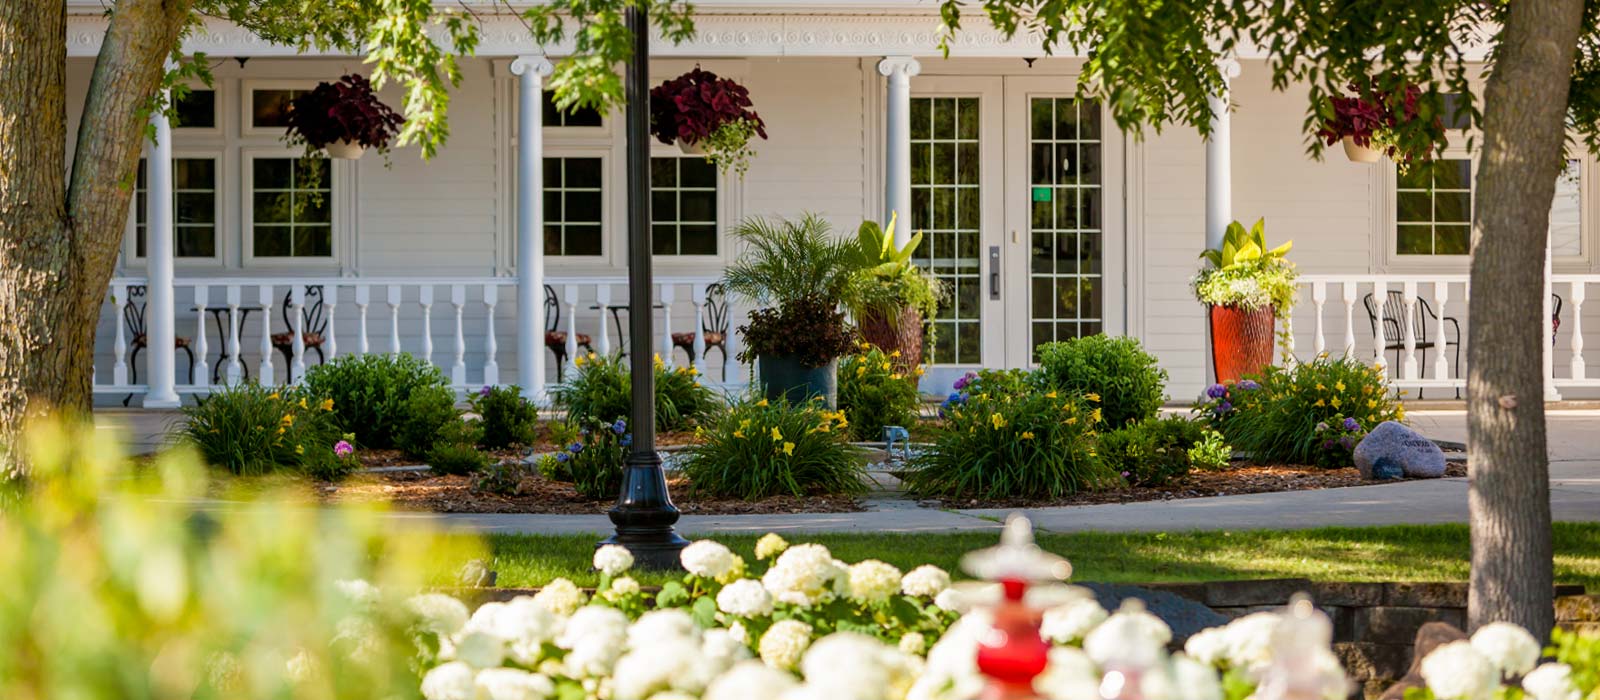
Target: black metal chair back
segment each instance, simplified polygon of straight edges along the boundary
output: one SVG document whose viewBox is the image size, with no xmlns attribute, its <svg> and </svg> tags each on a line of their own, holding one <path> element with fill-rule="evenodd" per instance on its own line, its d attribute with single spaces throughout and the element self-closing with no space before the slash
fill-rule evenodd
<svg viewBox="0 0 1600 700">
<path fill-rule="evenodd" d="M 147 287 L 142 285 L 127 286 L 127 301 L 123 309 L 123 320 L 129 336 L 134 344 L 143 344 L 146 331 L 145 318 Z"/>
<path fill-rule="evenodd" d="M 544 284 L 544 305 L 546 328 L 547 333 L 558 329 L 560 322 L 560 305 L 557 299 L 554 288 L 548 284 Z"/>
<path fill-rule="evenodd" d="M 1389 290 L 1383 308 L 1383 329 L 1385 342 L 1390 345 L 1403 342 L 1404 338 L 1402 321 L 1406 316 L 1404 296 L 1402 291 Z M 1428 343 L 1428 320 L 1438 320 L 1427 300 L 1419 296 L 1415 300 L 1418 312 L 1412 317 L 1414 342 L 1419 346 Z M 1369 293 L 1364 296 L 1363 302 L 1369 315 L 1369 323 L 1375 338 L 1377 333 L 1378 310 L 1375 305 L 1373 294 Z"/>
<path fill-rule="evenodd" d="M 705 318 L 703 322 L 703 331 L 726 334 L 729 330 L 728 307 L 724 285 L 720 282 L 708 285 L 706 292 Z"/>
<path fill-rule="evenodd" d="M 308 285 L 305 290 L 304 301 L 301 311 L 303 322 L 303 336 L 322 336 L 326 330 L 327 322 L 324 311 L 323 292 L 323 287 L 319 285 Z M 292 300 L 292 290 L 285 295 L 281 314 L 287 331 L 292 334 L 295 328 L 290 315 L 290 308 Z"/>
</svg>

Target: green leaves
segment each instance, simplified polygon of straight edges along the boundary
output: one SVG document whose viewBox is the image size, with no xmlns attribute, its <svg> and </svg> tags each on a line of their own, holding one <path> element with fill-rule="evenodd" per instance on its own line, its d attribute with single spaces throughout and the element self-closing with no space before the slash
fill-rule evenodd
<svg viewBox="0 0 1600 700">
<path fill-rule="evenodd" d="M 1202 252 L 1201 257 L 1209 262 L 1215 269 L 1222 269 L 1266 259 L 1271 260 L 1281 260 L 1292 248 L 1292 241 L 1268 250 L 1264 234 L 1264 219 L 1259 219 L 1248 231 L 1237 221 L 1230 223 L 1226 230 L 1222 247 L 1218 249 L 1209 249 Z"/>
<path fill-rule="evenodd" d="M 556 63 L 549 82 L 558 108 L 568 110 L 578 107 L 589 107 L 604 113 L 622 105 L 625 98 L 622 80 L 616 69 L 633 58 L 633 37 L 626 25 L 626 9 L 637 7 L 648 12 L 650 21 L 664 37 L 676 45 L 694 35 L 692 6 L 679 0 L 551 0 L 527 9 L 522 14 L 535 41 L 542 45 L 560 44 L 568 37 L 568 21 L 578 29 L 570 33 L 573 43 L 573 54 Z"/>
</svg>

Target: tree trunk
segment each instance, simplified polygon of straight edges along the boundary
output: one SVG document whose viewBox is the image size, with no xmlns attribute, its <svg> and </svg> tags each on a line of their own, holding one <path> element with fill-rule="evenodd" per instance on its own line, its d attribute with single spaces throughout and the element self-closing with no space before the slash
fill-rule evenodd
<svg viewBox="0 0 1600 700">
<path fill-rule="evenodd" d="M 1542 301 L 1549 209 L 1563 156 L 1564 119 L 1583 6 L 1582 0 L 1540 0 L 1511 3 L 1500 38 L 1498 60 L 1485 88 L 1482 146 L 1475 207 L 1471 286 L 1470 315 L 1468 404 L 1470 499 L 1472 549 L 1469 624 L 1473 628 L 1495 621 L 1514 622 L 1545 640 L 1553 625 L 1551 523 L 1541 354 L 1550 337 Z"/>
<path fill-rule="evenodd" d="M 54 409 L 82 414 L 90 408 L 94 329 L 120 247 L 131 196 L 130 180 L 142 146 L 146 109 L 161 84 L 165 60 L 178 39 L 193 0 L 122 0 L 116 4 L 94 72 L 80 125 L 70 178 L 62 178 L 66 124 L 65 87 L 66 13 L 64 0 L 0 3 L 0 132 L 6 135 L 0 142 L 0 477 L 13 472 L 20 463 L 18 455 L 5 456 L 26 420 Z"/>
</svg>

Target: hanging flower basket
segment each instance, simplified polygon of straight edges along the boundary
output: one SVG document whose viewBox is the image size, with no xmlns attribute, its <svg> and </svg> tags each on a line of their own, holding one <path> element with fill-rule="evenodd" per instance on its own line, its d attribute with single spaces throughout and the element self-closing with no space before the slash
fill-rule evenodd
<svg viewBox="0 0 1600 700">
<path fill-rule="evenodd" d="M 1368 163 L 1378 162 L 1382 157 L 1382 152 L 1356 141 L 1354 136 L 1347 135 L 1342 138 L 1343 149 L 1347 157 L 1351 162 Z"/>
<path fill-rule="evenodd" d="M 747 89 L 738 83 L 698 68 L 651 89 L 651 132 L 662 144 L 676 145 L 687 154 L 703 155 L 723 172 L 737 171 L 742 177 L 754 153 L 749 144 L 754 137 L 767 138 L 762 119 L 751 109 L 752 103 Z"/>
<path fill-rule="evenodd" d="M 399 133 L 403 118 L 378 99 L 368 79 L 356 74 L 349 74 L 332 83 L 322 81 L 313 90 L 291 100 L 287 113 L 288 129 L 285 137 L 290 143 L 304 144 L 309 155 L 322 151 L 331 157 L 349 159 L 359 158 L 369 146 L 387 154 L 390 141 Z"/>
<path fill-rule="evenodd" d="M 1430 157 L 1432 144 L 1443 139 L 1442 121 L 1435 119 L 1426 125 L 1429 137 L 1428 146 L 1405 143 L 1397 136 L 1402 127 L 1413 123 L 1419 118 L 1419 104 L 1423 96 L 1422 90 L 1414 84 L 1394 90 L 1383 90 L 1369 85 L 1364 88 L 1352 83 L 1349 95 L 1330 98 L 1328 110 L 1316 134 L 1327 145 L 1341 144 L 1348 160 L 1360 163 L 1375 163 L 1386 155 L 1404 167 L 1414 161 L 1425 161 Z"/>
</svg>

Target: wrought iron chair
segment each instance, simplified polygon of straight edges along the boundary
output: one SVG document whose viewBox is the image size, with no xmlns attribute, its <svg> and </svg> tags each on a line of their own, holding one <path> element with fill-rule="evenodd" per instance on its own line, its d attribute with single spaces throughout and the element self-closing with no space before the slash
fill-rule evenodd
<svg viewBox="0 0 1600 700">
<path fill-rule="evenodd" d="M 1552 316 L 1551 320 L 1552 326 L 1552 346 L 1556 345 L 1558 335 L 1561 324 L 1560 316 L 1564 303 L 1563 298 L 1558 294 L 1552 294 Z"/>
<path fill-rule="evenodd" d="M 132 338 L 130 342 L 131 352 L 128 359 L 131 383 L 138 384 L 138 354 L 148 346 L 147 330 L 145 320 L 147 287 L 142 285 L 128 287 L 128 302 L 123 309 L 123 321 Z M 192 385 L 195 362 L 195 356 L 190 346 L 190 338 L 178 335 L 174 340 L 175 349 L 183 351 L 189 358 L 188 381 Z M 123 400 L 124 407 L 130 405 L 133 394 L 129 393 Z"/>
<path fill-rule="evenodd" d="M 326 363 L 326 358 L 322 348 L 325 343 L 328 321 L 324 314 L 323 287 L 319 285 L 308 285 L 305 290 L 304 303 L 301 309 L 304 351 L 316 351 L 319 363 Z M 272 344 L 284 358 L 288 379 L 292 384 L 294 378 L 292 374 L 294 327 L 290 313 L 292 290 L 285 295 L 282 306 L 282 315 L 287 331 L 272 334 L 270 339 Z"/>
<path fill-rule="evenodd" d="M 544 297 L 546 328 L 545 333 L 545 345 L 554 355 L 557 362 L 557 376 L 558 382 L 564 381 L 564 372 L 567 356 L 566 342 L 568 337 L 567 331 L 560 329 L 561 309 L 553 287 L 547 284 L 544 287 Z M 593 352 L 592 339 L 588 334 L 578 333 L 575 345 Z"/>
<path fill-rule="evenodd" d="M 1450 337 L 1441 339 L 1429 339 L 1429 329 L 1437 326 L 1439 317 L 1426 300 L 1420 296 L 1415 299 L 1417 311 L 1412 318 L 1414 347 L 1422 352 L 1422 366 L 1427 367 L 1428 350 L 1436 349 L 1442 352 L 1454 347 L 1454 361 L 1451 366 L 1453 373 L 1458 373 L 1460 366 L 1461 332 L 1458 320 L 1449 316 L 1443 319 L 1450 327 Z M 1384 351 L 1394 351 L 1395 359 L 1394 364 L 1398 366 L 1406 346 L 1401 319 L 1406 317 L 1404 294 L 1400 291 L 1392 290 L 1387 292 L 1383 308 L 1383 329 L 1385 344 Z M 1378 311 L 1371 292 L 1364 296 L 1363 302 L 1369 316 L 1369 323 L 1375 338 L 1377 334 Z M 1418 398 L 1422 398 L 1422 393 L 1419 389 Z M 1461 397 L 1458 389 L 1455 397 Z"/>
<path fill-rule="evenodd" d="M 707 355 L 714 347 L 723 354 L 723 365 L 727 362 L 726 340 L 729 329 L 728 308 L 724 289 L 722 283 L 714 283 L 707 286 L 706 291 L 705 316 L 702 320 L 701 332 L 704 337 L 704 349 Z M 695 331 L 672 333 L 673 345 L 684 350 L 692 363 L 695 359 L 694 350 Z"/>
</svg>

